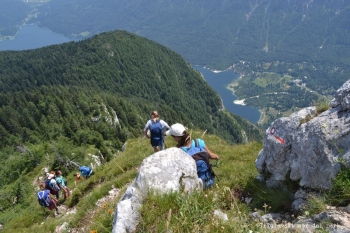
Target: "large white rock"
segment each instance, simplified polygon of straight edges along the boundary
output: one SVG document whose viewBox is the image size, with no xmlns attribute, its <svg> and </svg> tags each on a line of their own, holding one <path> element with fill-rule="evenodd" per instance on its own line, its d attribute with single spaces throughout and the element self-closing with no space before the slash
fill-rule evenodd
<svg viewBox="0 0 350 233">
<path fill-rule="evenodd" d="M 113 233 L 135 232 L 139 219 L 139 214 L 138 210 L 142 205 L 142 203 L 148 192 L 151 190 L 161 193 L 176 192 L 182 190 L 189 192 L 196 190 L 202 190 L 202 181 L 197 177 L 195 161 L 182 150 L 178 148 L 170 148 L 156 153 L 143 160 L 137 176 L 124 193 L 117 205 L 113 223 Z"/>
</svg>

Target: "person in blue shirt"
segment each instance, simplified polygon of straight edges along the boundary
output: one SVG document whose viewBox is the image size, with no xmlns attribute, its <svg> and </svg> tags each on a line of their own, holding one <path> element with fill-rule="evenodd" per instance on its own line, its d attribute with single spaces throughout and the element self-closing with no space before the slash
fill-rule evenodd
<svg viewBox="0 0 350 233">
<path fill-rule="evenodd" d="M 192 140 L 190 135 L 186 130 L 186 129 L 182 124 L 178 123 L 175 124 L 174 123 L 166 133 L 167 136 L 172 136 L 173 138 L 177 143 L 176 147 L 183 149 L 184 151 L 190 155 L 190 150 L 196 147 L 195 142 L 196 141 Z M 198 139 L 198 144 L 199 147 L 204 149 L 209 155 L 209 159 L 219 160 L 219 156 L 211 151 L 205 144 L 204 140 L 200 139 Z"/>
<path fill-rule="evenodd" d="M 81 177 L 84 179 L 86 179 L 90 177 L 93 173 L 93 171 L 90 167 L 86 166 L 82 166 L 79 168 L 80 174 L 81 172 Z"/>
</svg>

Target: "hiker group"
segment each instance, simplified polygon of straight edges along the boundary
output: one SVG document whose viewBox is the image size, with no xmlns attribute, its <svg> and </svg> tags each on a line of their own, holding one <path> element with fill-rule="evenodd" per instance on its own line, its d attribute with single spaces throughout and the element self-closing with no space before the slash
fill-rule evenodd
<svg viewBox="0 0 350 233">
<path fill-rule="evenodd" d="M 64 198 L 63 202 L 71 196 L 71 191 L 67 184 L 67 180 L 63 176 L 61 170 L 56 171 L 52 171 L 47 174 L 46 180 L 39 185 L 40 190 L 37 194 L 38 201 L 41 206 L 47 207 L 51 210 L 55 209 L 57 214 L 59 214 L 58 207 L 56 207 L 59 205 L 58 201 L 62 192 Z M 82 179 L 86 179 L 90 177 L 93 173 L 93 171 L 90 167 L 86 166 L 80 166 L 79 168 L 80 174 L 75 172 L 74 176 L 76 177 L 75 182 L 76 182 Z"/>
<path fill-rule="evenodd" d="M 65 201 L 70 195 L 70 190 L 67 185 L 67 180 L 62 176 L 62 172 L 59 170 L 55 171 L 51 171 L 47 176 L 46 180 L 40 184 L 39 189 L 40 187 L 40 190 L 37 194 L 39 204 L 44 207 L 48 207 L 51 210 L 55 209 L 56 210 L 56 214 L 59 214 L 57 206 L 58 204 L 58 200 L 60 197 L 60 192 L 62 191 Z"/>
<path fill-rule="evenodd" d="M 214 183 L 215 179 L 215 175 L 212 169 L 212 166 L 209 161 L 211 159 L 216 160 L 220 159 L 218 155 L 214 153 L 208 148 L 203 140 L 199 138 L 195 139 L 192 139 L 190 134 L 186 130 L 186 129 L 182 124 L 178 123 L 173 124 L 171 127 L 164 121 L 160 119 L 157 111 L 151 111 L 151 118 L 146 124 L 144 128 L 144 133 L 145 137 L 149 138 L 155 153 L 156 152 L 164 149 L 164 136 L 172 136 L 177 143 L 176 147 L 180 148 L 184 151 L 195 160 L 196 164 L 197 172 L 198 177 L 202 180 L 204 189 L 210 188 Z"/>
</svg>

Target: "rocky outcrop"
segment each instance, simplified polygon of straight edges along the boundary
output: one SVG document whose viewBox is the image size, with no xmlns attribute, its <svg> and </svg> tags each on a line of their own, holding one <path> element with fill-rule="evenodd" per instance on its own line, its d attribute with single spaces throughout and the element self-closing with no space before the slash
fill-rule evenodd
<svg viewBox="0 0 350 233">
<path fill-rule="evenodd" d="M 341 167 L 341 161 L 350 166 L 350 96 L 350 79 L 338 90 L 335 97 L 330 104 L 330 108 L 317 116 L 315 107 L 310 107 L 303 109 L 298 112 L 286 117 L 281 118 L 274 121 L 265 133 L 264 147 L 260 152 L 256 161 L 256 166 L 259 173 L 258 178 L 265 181 L 268 186 L 272 187 L 280 184 L 284 181 L 288 179 L 299 182 L 300 187 L 321 190 L 329 190 L 332 186 L 332 181 L 339 172 Z"/>
<path fill-rule="evenodd" d="M 320 213 L 311 215 L 306 211 L 309 199 L 313 197 L 321 197 L 321 191 L 331 189 L 333 180 L 339 172 L 343 165 L 350 167 L 350 80 L 337 90 L 334 100 L 330 102 L 328 110 L 318 114 L 318 109 L 311 107 L 305 108 L 289 116 L 275 120 L 265 132 L 264 147 L 260 152 L 256 161 L 256 167 L 259 173 L 257 178 L 265 182 L 269 188 L 283 184 L 288 179 L 299 183 L 300 189 L 295 193 L 291 208 L 294 213 L 303 213 L 297 217 L 287 214 L 266 214 L 261 217 L 259 212 L 252 213 L 250 217 L 260 222 L 261 226 L 272 229 L 280 229 L 286 231 L 318 232 L 319 228 L 334 233 L 350 232 L 350 206 L 344 207 L 328 207 Z"/>
<path fill-rule="evenodd" d="M 113 222 L 113 233 L 134 232 L 136 228 L 139 218 L 138 210 L 141 206 L 144 199 L 149 191 L 152 190 L 159 193 L 176 192 L 182 190 L 189 192 L 196 190 L 202 190 L 202 184 L 196 173 L 196 166 L 194 160 L 190 157 L 182 150 L 178 148 L 170 148 L 156 153 L 143 160 L 137 176 L 124 193 L 117 205 Z"/>
</svg>

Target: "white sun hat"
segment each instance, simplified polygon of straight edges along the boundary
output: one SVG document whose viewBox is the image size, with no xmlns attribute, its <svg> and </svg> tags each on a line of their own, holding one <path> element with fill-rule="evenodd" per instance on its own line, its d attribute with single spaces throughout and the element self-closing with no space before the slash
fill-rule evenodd
<svg viewBox="0 0 350 233">
<path fill-rule="evenodd" d="M 183 136 L 183 133 L 186 129 L 182 124 L 178 123 L 175 124 L 174 123 L 166 133 L 167 136 Z"/>
</svg>

